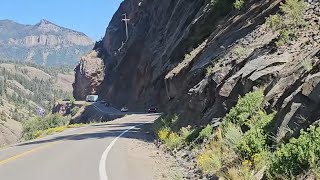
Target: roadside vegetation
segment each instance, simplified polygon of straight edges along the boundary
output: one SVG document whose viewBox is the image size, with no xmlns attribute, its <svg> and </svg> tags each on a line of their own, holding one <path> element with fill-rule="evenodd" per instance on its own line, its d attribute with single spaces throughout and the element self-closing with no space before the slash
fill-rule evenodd
<svg viewBox="0 0 320 180">
<path fill-rule="evenodd" d="M 210 177 L 218 177 L 222 179 L 238 180 L 263 179 L 293 179 L 311 177 L 315 179 L 320 179 L 320 127 L 316 124 L 306 129 L 302 130 L 298 136 L 285 141 L 278 141 L 272 132 L 274 118 L 277 112 L 270 110 L 266 111 L 263 106 L 265 97 L 262 88 L 248 93 L 238 99 L 236 104 L 221 120 L 221 125 L 211 124 L 200 126 L 193 126 L 179 127 L 179 116 L 164 115 L 155 122 L 155 135 L 157 136 L 162 148 L 172 153 L 180 152 L 180 150 L 187 151 L 195 149 L 200 149 L 193 158 L 197 161 L 197 166 L 202 173 Z M 266 21 L 267 26 L 277 35 L 276 44 L 277 48 L 288 44 L 292 41 L 295 41 L 299 32 L 308 25 L 303 16 L 306 10 L 306 3 L 302 0 L 288 0 L 280 4 L 280 12 L 267 18 Z M 302 66 L 305 71 L 312 71 L 313 62 L 309 59 L 302 61 Z M 244 47 L 236 47 L 233 52 L 235 56 L 239 58 L 243 57 L 246 53 Z M 233 5 L 235 9 L 240 10 L 245 6 L 246 0 L 236 0 Z M 206 68 L 206 76 L 208 77 L 214 73 L 214 67 L 211 65 Z"/>
<path fill-rule="evenodd" d="M 210 124 L 204 127 L 192 128 L 189 126 L 176 131 L 177 116 L 166 116 L 158 119 L 155 125 L 155 131 L 159 140 L 167 151 L 176 151 L 182 149 L 192 149 L 197 144 L 202 147 L 196 158 L 198 168 L 205 174 L 209 176 L 217 176 L 222 179 L 241 180 L 260 179 L 263 177 L 267 179 L 291 179 L 294 177 L 301 176 L 309 171 L 316 176 L 319 175 L 320 141 L 320 127 L 314 126 L 310 127 L 307 131 L 302 131 L 299 138 L 293 138 L 287 143 L 280 144 L 277 149 L 272 146 L 273 142 L 270 126 L 275 115 L 275 112 L 269 113 L 265 112 L 262 107 L 264 96 L 262 90 L 257 90 L 239 98 L 237 103 L 223 119 L 223 123 L 218 127 L 214 127 Z"/>
<path fill-rule="evenodd" d="M 48 114 L 47 116 L 43 117 L 37 116 L 39 117 L 33 117 L 33 118 L 29 120 L 24 122 L 23 127 L 23 140 L 28 140 L 35 139 L 39 138 L 56 133 L 61 132 L 68 128 L 75 128 L 80 127 L 85 125 L 83 124 L 75 124 L 69 125 L 70 119 L 69 117 L 63 117 L 62 115 L 58 114 Z"/>
<path fill-rule="evenodd" d="M 68 119 L 59 114 L 50 114 L 45 117 L 35 117 L 27 121 L 23 124 L 23 137 L 25 140 L 29 140 L 45 136 L 46 135 L 55 132 L 56 130 L 59 131 L 62 129 L 57 127 L 59 127 L 66 126 L 68 122 Z"/>
</svg>

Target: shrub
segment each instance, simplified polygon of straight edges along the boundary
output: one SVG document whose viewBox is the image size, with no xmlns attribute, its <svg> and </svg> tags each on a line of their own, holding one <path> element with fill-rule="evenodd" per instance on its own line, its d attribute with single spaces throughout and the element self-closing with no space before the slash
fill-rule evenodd
<svg viewBox="0 0 320 180">
<path fill-rule="evenodd" d="M 208 76 L 212 75 L 214 71 L 214 67 L 212 66 L 208 66 L 206 69 L 206 76 Z"/>
<path fill-rule="evenodd" d="M 320 128 L 312 126 L 306 131 L 301 131 L 299 138 L 291 138 L 289 143 L 280 146 L 275 153 L 269 170 L 269 174 L 273 177 L 281 176 L 284 177 L 290 177 L 298 175 L 310 168 L 313 159 L 319 159 L 320 153 Z"/>
<path fill-rule="evenodd" d="M 272 15 L 267 18 L 266 21 L 267 26 L 273 30 L 273 31 L 277 31 L 277 30 L 281 29 L 282 25 L 282 19 L 281 19 L 282 17 L 278 14 L 274 15 Z"/>
<path fill-rule="evenodd" d="M 250 167 L 248 167 L 244 165 L 240 165 L 238 166 L 234 166 L 227 169 L 225 173 L 222 173 L 221 178 L 227 180 L 256 180 L 256 179 L 251 171 Z"/>
<path fill-rule="evenodd" d="M 45 129 L 57 127 L 66 125 L 67 123 L 68 125 L 69 120 L 61 115 L 62 114 L 55 113 L 57 114 L 50 114 L 45 117 L 41 122 L 43 123 L 43 128 Z"/>
<path fill-rule="evenodd" d="M 175 127 L 176 123 L 177 123 L 178 117 L 177 115 L 167 115 L 169 116 L 165 116 L 161 117 L 155 121 L 154 126 L 153 124 L 153 128 L 156 134 L 163 128 L 167 128 L 171 129 Z"/>
<path fill-rule="evenodd" d="M 282 3 L 280 7 L 281 11 L 283 14 L 282 16 L 278 14 L 269 16 L 266 20 L 266 24 L 274 31 L 279 31 L 279 35 L 278 39 L 276 43 L 277 46 L 282 46 L 284 45 L 291 40 L 295 38 L 299 28 L 306 25 L 306 23 L 303 18 L 303 15 L 306 9 L 306 5 L 304 1 L 305 0 L 287 0 L 284 4 Z"/>
<path fill-rule="evenodd" d="M 239 143 L 243 135 L 243 134 L 240 127 L 232 123 L 228 123 L 224 124 L 222 128 L 223 128 L 223 140 L 226 145 L 233 149 L 236 149 L 236 147 Z"/>
<path fill-rule="evenodd" d="M 198 127 L 198 128 L 192 130 L 190 134 L 187 138 L 186 141 L 188 142 L 192 142 L 197 140 L 202 129 L 203 128 Z"/>
<path fill-rule="evenodd" d="M 170 133 L 171 132 L 169 128 L 163 128 L 159 130 L 157 136 L 158 134 L 158 138 L 160 139 L 160 141 L 164 142 L 168 137 Z"/>
<path fill-rule="evenodd" d="M 184 142 L 182 137 L 180 137 L 177 133 L 171 132 L 164 141 L 164 144 L 167 149 L 172 150 L 182 146 Z"/>
<path fill-rule="evenodd" d="M 203 153 L 199 154 L 199 155 L 197 159 L 198 165 L 199 167 L 204 173 L 209 174 L 214 174 L 221 169 L 222 165 L 222 161 L 220 156 L 221 156 L 219 152 L 216 152 L 212 150 L 205 150 Z"/>
<path fill-rule="evenodd" d="M 264 152 L 268 150 L 267 145 L 267 140 L 268 134 L 267 136 L 266 128 L 272 120 L 274 117 L 274 113 L 269 115 L 263 111 L 260 110 L 257 114 L 252 117 L 250 121 L 252 123 L 251 128 L 249 131 L 244 134 L 243 138 L 242 138 L 237 146 L 238 151 L 239 151 L 244 158 L 247 159 L 253 160 L 253 156 L 260 153 Z"/>
<path fill-rule="evenodd" d="M 258 171 L 266 167 L 269 167 L 270 163 L 271 163 L 272 155 L 271 151 L 267 150 L 263 151 L 257 154 L 254 154 L 252 157 L 252 162 L 253 160 L 255 170 Z"/>
<path fill-rule="evenodd" d="M 319 159 L 313 158 L 310 163 L 311 171 L 316 180 L 320 179 L 320 163 Z"/>
<path fill-rule="evenodd" d="M 213 126 L 212 125 L 208 125 L 200 131 L 199 136 L 198 138 L 202 140 L 209 139 L 212 134 L 213 130 Z"/>
<path fill-rule="evenodd" d="M 266 130 L 266 129 L 274 117 L 275 116 L 275 112 L 271 113 L 272 114 L 268 114 L 263 110 L 259 110 L 256 114 L 251 117 L 249 121 L 248 119 L 248 124 L 246 124 L 252 128 L 258 128 Z"/>
<path fill-rule="evenodd" d="M 28 140 L 36 138 L 40 136 L 41 133 L 37 131 L 41 131 L 46 130 L 48 129 L 57 127 L 64 126 L 67 124 L 68 124 L 68 119 L 59 114 L 50 114 L 43 118 L 39 117 L 32 118 L 31 120 L 26 121 L 23 125 L 23 138 L 26 140 Z"/>
<path fill-rule="evenodd" d="M 261 106 L 264 99 L 263 91 L 261 90 L 256 90 L 258 91 L 251 92 L 247 94 L 243 97 L 239 98 L 238 102 L 237 103 L 230 111 L 225 117 L 224 120 L 226 122 L 230 122 L 234 123 L 238 125 L 242 125 L 247 123 L 249 117 L 253 115 L 253 114 L 257 112 Z"/>
<path fill-rule="evenodd" d="M 71 116 L 75 116 L 78 112 L 80 109 L 79 107 L 75 107 L 71 109 Z"/>
<path fill-rule="evenodd" d="M 241 46 L 239 46 L 234 49 L 234 54 L 239 58 L 241 58 L 245 56 L 246 54 L 246 49 Z"/>
<path fill-rule="evenodd" d="M 189 127 L 183 127 L 179 130 L 181 131 L 179 132 L 182 138 L 185 142 L 191 142 L 190 139 L 190 137 L 194 130 L 190 130 L 192 129 Z"/>
<path fill-rule="evenodd" d="M 305 4 L 304 0 L 286 0 L 286 1 L 283 5 L 283 2 L 280 7 L 281 10 L 285 15 L 287 19 L 288 23 L 295 27 L 306 24 L 303 18 L 303 15 L 306 9 L 306 2 Z"/>
<path fill-rule="evenodd" d="M 70 103 L 72 107 L 75 105 L 75 98 L 72 96 L 70 96 Z"/>
<path fill-rule="evenodd" d="M 247 132 L 241 140 L 237 146 L 237 148 L 241 154 L 245 159 L 252 159 L 250 158 L 254 155 L 262 152 L 265 151 L 266 147 L 266 137 L 262 129 L 256 128 L 258 129 L 253 129 Z"/>
<path fill-rule="evenodd" d="M 246 0 L 236 0 L 233 5 L 235 9 L 239 10 L 242 9 L 243 5 L 244 7 L 245 1 Z"/>
<path fill-rule="evenodd" d="M 294 34 L 290 31 L 292 30 L 283 29 L 285 30 L 281 30 L 277 41 L 276 44 L 278 47 L 283 46 L 289 42 L 289 41 L 294 39 Z"/>
</svg>

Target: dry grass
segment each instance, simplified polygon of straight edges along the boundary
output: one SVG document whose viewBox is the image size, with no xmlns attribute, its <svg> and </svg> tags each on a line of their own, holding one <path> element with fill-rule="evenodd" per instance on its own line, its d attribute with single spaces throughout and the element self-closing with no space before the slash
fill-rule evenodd
<svg viewBox="0 0 320 180">
<path fill-rule="evenodd" d="M 197 160 L 199 168 L 205 173 L 208 174 L 214 174 L 218 172 L 222 167 L 222 161 L 220 152 L 212 150 L 206 150 L 198 156 Z"/>
<path fill-rule="evenodd" d="M 250 169 L 250 167 L 243 165 L 239 165 L 241 166 L 234 166 L 227 169 L 226 172 L 222 173 L 221 178 L 227 180 L 256 180 L 253 173 Z"/>
<path fill-rule="evenodd" d="M 88 124 L 70 124 L 72 125 L 67 125 L 67 128 L 75 128 L 82 127 Z"/>
<path fill-rule="evenodd" d="M 36 139 L 44 137 L 48 135 L 51 135 L 57 133 L 62 132 L 68 127 L 64 126 L 59 126 L 61 127 L 50 128 L 45 130 L 41 130 L 36 132 L 33 134 Z"/>
</svg>

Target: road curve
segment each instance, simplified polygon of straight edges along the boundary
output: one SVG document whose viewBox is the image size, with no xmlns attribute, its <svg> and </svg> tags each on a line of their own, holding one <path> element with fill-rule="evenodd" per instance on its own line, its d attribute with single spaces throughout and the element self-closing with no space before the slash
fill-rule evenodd
<svg viewBox="0 0 320 180">
<path fill-rule="evenodd" d="M 141 135 L 139 129 L 141 124 L 150 123 L 157 119 L 159 115 L 151 114 L 134 114 L 112 121 L 95 125 L 90 125 L 85 127 L 74 129 L 70 129 L 62 133 L 46 137 L 41 139 L 20 144 L 10 147 L 6 149 L 0 150 L 0 179 L 3 180 L 61 180 L 103 180 L 150 179 L 149 173 L 145 171 L 146 167 L 139 163 L 139 159 L 135 159 L 129 158 L 126 142 L 131 139 L 138 139 Z"/>
</svg>

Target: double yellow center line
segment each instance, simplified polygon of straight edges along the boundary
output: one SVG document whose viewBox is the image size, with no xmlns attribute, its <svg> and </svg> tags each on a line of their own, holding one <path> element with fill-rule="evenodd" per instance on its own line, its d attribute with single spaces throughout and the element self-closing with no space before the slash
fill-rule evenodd
<svg viewBox="0 0 320 180">
<path fill-rule="evenodd" d="M 59 142 L 60 141 L 54 141 L 56 142 L 51 142 L 46 144 L 42 146 L 37 147 L 28 151 L 24 152 L 20 154 L 18 154 L 3 160 L 0 160 L 0 165 L 1 165 L 5 164 L 9 162 L 17 159 L 23 157 L 32 153 L 40 150 L 55 144 Z"/>
<path fill-rule="evenodd" d="M 1 160 L 0 161 L 0 165 L 3 165 L 10 162 L 20 158 L 26 156 L 35 152 L 41 150 L 58 143 L 61 142 L 63 142 L 61 141 L 65 139 L 60 139 L 62 140 L 58 140 L 53 142 L 49 142 L 41 146 L 36 147 L 32 149 L 19 154 L 17 154 L 8 158 Z M 90 132 L 88 131 L 90 130 L 86 131 L 80 134 L 76 134 L 69 137 L 67 138 L 71 138 L 79 136 L 84 134 L 88 132 Z M 79 128 L 78 130 L 80 130 Z"/>
</svg>

